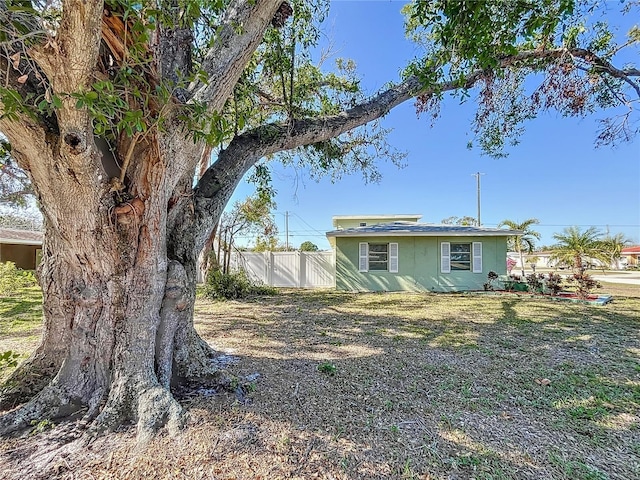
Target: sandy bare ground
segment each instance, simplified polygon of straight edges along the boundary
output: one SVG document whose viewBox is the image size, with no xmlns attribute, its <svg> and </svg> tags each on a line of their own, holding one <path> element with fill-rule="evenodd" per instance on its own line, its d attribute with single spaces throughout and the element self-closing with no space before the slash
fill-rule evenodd
<svg viewBox="0 0 640 480">
<path fill-rule="evenodd" d="M 227 369 L 246 380 L 243 395 L 203 388 L 178 392 L 189 417 L 187 429 L 173 439 L 163 432 L 147 446 L 136 446 L 132 427 L 100 438 L 87 445 L 78 440 L 64 443 L 65 425 L 58 425 L 38 435 L 30 433 L 0 441 L 0 477 L 9 479 L 52 478 L 85 479 L 169 478 L 212 479 L 640 479 L 640 298 L 620 298 L 604 307 L 569 304 L 538 299 L 475 295 L 369 294 L 286 291 L 278 295 L 239 302 L 198 301 L 197 324 L 202 335 L 233 360 Z"/>
</svg>

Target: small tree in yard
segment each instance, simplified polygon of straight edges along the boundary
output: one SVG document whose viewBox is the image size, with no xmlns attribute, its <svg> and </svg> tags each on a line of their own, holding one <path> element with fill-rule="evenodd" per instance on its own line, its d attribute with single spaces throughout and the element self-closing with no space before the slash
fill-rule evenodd
<svg viewBox="0 0 640 480">
<path fill-rule="evenodd" d="M 539 224 L 539 219 L 531 218 L 522 222 L 518 222 L 510 220 L 504 220 L 497 226 L 500 227 L 505 226 L 513 230 L 517 230 L 522 232 L 522 234 L 514 237 L 509 237 L 508 242 L 508 248 L 516 251 L 519 256 L 521 268 L 521 273 L 524 278 L 525 274 L 524 252 L 530 253 L 533 252 L 535 245 L 535 240 L 540 238 L 540 233 L 530 228 L 534 225 Z"/>
<path fill-rule="evenodd" d="M 609 258 L 607 250 L 601 239 L 602 233 L 594 227 L 583 230 L 578 227 L 574 226 L 565 228 L 563 232 L 554 234 L 553 237 L 558 243 L 551 248 L 551 253 L 550 260 L 554 261 L 561 264 L 570 265 L 580 274 L 583 274 L 586 269 L 588 260 L 598 260 L 602 262 L 607 262 Z"/>
<path fill-rule="evenodd" d="M 219 268 L 223 273 L 230 273 L 230 266 L 232 251 L 237 250 L 236 241 L 238 236 L 255 236 L 259 238 L 266 238 L 273 237 L 277 232 L 277 227 L 271 215 L 271 210 L 275 207 L 270 194 L 261 191 L 241 202 L 236 202 L 231 210 L 223 214 L 217 230 L 217 248 L 217 256 Z"/>
<path fill-rule="evenodd" d="M 393 160 L 400 159 L 388 146 L 378 120 L 398 105 L 413 99 L 419 112 L 436 113 L 447 91 L 465 98 L 477 92 L 478 112 L 473 125 L 481 149 L 499 157 L 506 142 L 516 141 L 522 122 L 551 107 L 566 115 L 581 115 L 598 108 L 617 107 L 597 140 L 610 143 L 632 135 L 630 118 L 640 95 L 636 68 L 615 66 L 620 50 L 602 22 L 593 28 L 579 20 L 587 10 L 572 2 L 461 2 L 416 0 L 405 7 L 408 34 L 425 48 L 423 56 L 406 67 L 400 80 L 375 94 L 361 92 L 353 63 L 342 59 L 331 73 L 312 63 L 312 48 L 320 38 L 319 21 L 326 13 L 328 2 L 292 0 L 219 1 L 71 0 L 52 2 L 6 0 L 0 3 L 0 130 L 11 144 L 11 156 L 26 174 L 42 208 L 45 234 L 39 279 L 44 291 L 43 340 L 31 357 L 20 365 L 1 390 L 2 407 L 17 407 L 0 419 L 0 434 L 30 426 L 31 422 L 79 414 L 92 435 L 134 421 L 143 441 L 164 424 L 172 430 L 181 426 L 184 413 L 169 386 L 195 378 L 216 381 L 221 375 L 214 350 L 198 336 L 193 324 L 197 258 L 240 180 L 265 157 L 307 167 L 314 176 L 361 170 L 367 180 L 379 177 L 374 161 L 380 152 Z M 638 43 L 637 28 L 623 41 L 626 46 Z"/>
<path fill-rule="evenodd" d="M 619 234 L 605 236 L 602 240 L 604 251 L 609 258 L 608 266 L 612 268 L 619 268 L 619 262 L 622 256 L 622 250 L 633 242 L 623 234 L 619 232 Z"/>
</svg>

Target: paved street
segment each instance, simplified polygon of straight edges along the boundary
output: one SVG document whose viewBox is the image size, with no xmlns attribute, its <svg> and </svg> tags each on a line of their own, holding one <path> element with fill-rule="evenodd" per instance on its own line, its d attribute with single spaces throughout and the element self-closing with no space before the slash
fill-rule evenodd
<svg viewBox="0 0 640 480">
<path fill-rule="evenodd" d="M 592 275 L 595 280 L 613 283 L 620 283 L 629 284 L 640 285 L 640 271 L 630 271 L 628 272 L 612 272 L 600 275 Z"/>
</svg>

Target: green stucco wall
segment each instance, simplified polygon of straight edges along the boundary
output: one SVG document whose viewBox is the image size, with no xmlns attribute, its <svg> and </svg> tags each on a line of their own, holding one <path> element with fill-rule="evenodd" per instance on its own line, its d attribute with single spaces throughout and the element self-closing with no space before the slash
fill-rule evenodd
<svg viewBox="0 0 640 480">
<path fill-rule="evenodd" d="M 336 237 L 336 286 L 337 290 L 356 291 L 435 291 L 440 292 L 453 291 L 482 290 L 489 271 L 493 271 L 499 274 L 506 274 L 506 237 Z M 445 273 L 440 273 L 440 242 L 475 242 L 482 241 L 482 274 L 469 271 L 456 271 Z M 360 242 L 381 243 L 398 243 L 398 273 L 380 272 L 358 272 L 359 246 Z"/>
</svg>

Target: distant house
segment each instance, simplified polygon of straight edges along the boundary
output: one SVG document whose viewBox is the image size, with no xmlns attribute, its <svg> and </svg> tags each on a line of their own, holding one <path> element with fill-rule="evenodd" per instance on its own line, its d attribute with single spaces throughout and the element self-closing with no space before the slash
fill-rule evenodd
<svg viewBox="0 0 640 480">
<path fill-rule="evenodd" d="M 507 237 L 523 233 L 513 230 L 467 226 L 418 223 L 419 215 L 370 215 L 366 216 L 342 216 L 333 218 L 333 224 L 336 229 L 326 234 L 336 253 L 336 289 L 350 291 L 435 291 L 440 292 L 478 290 L 482 289 L 489 271 L 506 275 Z"/>
<path fill-rule="evenodd" d="M 42 242 L 42 233 L 35 231 L 18 230 L 14 229 L 0 228 L 0 262 L 14 262 L 18 268 L 32 270 L 36 268 L 41 254 Z"/>
<path fill-rule="evenodd" d="M 640 265 L 640 246 L 630 246 L 622 249 L 621 254 L 621 263 L 627 266 L 635 266 Z"/>
<path fill-rule="evenodd" d="M 530 254 L 528 253 L 523 255 L 525 266 L 525 268 L 529 268 L 534 265 L 538 268 L 555 268 L 555 264 L 551 259 L 552 255 L 552 251 L 536 251 Z M 522 268 L 520 264 L 520 256 L 518 252 L 511 251 L 506 255 L 516 261 L 514 270 L 518 270 Z"/>
</svg>

